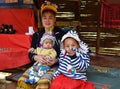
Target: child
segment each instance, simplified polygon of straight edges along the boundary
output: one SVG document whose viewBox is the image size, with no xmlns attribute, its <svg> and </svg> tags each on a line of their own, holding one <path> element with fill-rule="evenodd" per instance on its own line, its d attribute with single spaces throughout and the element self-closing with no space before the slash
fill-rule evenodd
<svg viewBox="0 0 120 89">
<path fill-rule="evenodd" d="M 41 39 L 41 42 L 42 46 L 37 48 L 34 50 L 33 51 L 34 53 L 40 55 L 45 56 L 45 60 L 46 58 L 48 62 L 49 61 L 54 58 L 56 58 L 57 54 L 55 50 L 53 48 L 55 41 L 55 39 L 52 35 L 48 34 L 44 34 Z M 43 75 L 44 74 L 51 68 L 45 64 L 43 65 L 38 62 L 35 62 L 33 66 L 27 71 L 29 75 L 29 78 L 24 80 L 26 82 L 32 84 L 37 82 Z"/>
<path fill-rule="evenodd" d="M 76 31 L 70 30 L 72 31 L 70 31 L 62 37 L 61 44 L 61 50 L 59 62 L 59 66 L 58 70 L 54 73 L 54 75 L 52 83 L 50 87 L 50 89 L 96 89 L 94 85 L 91 82 L 87 81 L 86 73 L 85 72 L 89 65 L 90 61 L 88 54 L 87 55 L 88 50 L 88 46 L 80 40 L 78 35 Z"/>
</svg>

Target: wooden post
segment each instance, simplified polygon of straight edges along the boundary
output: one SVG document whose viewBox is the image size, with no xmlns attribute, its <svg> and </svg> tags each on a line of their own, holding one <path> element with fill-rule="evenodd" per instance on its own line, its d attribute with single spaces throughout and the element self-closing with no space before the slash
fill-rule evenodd
<svg viewBox="0 0 120 89">
<path fill-rule="evenodd" d="M 96 54 L 99 54 L 100 42 L 100 27 L 98 25 L 97 34 L 97 39 L 96 50 Z"/>
<path fill-rule="evenodd" d="M 38 9 L 37 12 L 38 16 L 37 14 L 38 18 L 38 28 L 42 27 L 41 26 L 41 25 L 40 21 L 41 23 L 40 18 L 40 9 Z"/>
<path fill-rule="evenodd" d="M 98 23 L 97 36 L 96 51 L 96 54 L 99 54 L 100 46 L 100 12 L 101 4 L 102 3 L 98 2 L 98 9 L 99 11 L 98 18 L 99 16 Z"/>
</svg>

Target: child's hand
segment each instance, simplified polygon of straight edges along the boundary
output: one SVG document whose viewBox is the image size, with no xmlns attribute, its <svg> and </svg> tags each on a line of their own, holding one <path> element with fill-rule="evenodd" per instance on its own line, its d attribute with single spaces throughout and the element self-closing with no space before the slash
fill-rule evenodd
<svg viewBox="0 0 120 89">
<path fill-rule="evenodd" d="M 64 49 L 60 49 L 61 53 L 64 54 L 66 53 L 66 50 Z"/>
</svg>

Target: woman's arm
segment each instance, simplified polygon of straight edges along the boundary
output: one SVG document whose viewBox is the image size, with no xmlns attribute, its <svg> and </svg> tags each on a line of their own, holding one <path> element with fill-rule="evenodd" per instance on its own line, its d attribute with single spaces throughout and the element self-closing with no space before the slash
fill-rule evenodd
<svg viewBox="0 0 120 89">
<path fill-rule="evenodd" d="M 44 33 L 44 30 L 41 29 L 39 32 L 34 33 L 32 37 L 31 48 L 29 50 L 33 48 L 34 49 L 36 49 L 38 47 L 40 39 L 41 38 L 43 33 Z M 31 62 L 35 63 L 33 62 L 35 62 L 34 57 L 36 54 L 30 51 L 28 51 L 29 60 L 30 58 Z"/>
<path fill-rule="evenodd" d="M 34 33 L 32 37 L 31 48 L 28 49 L 28 54 L 30 60 L 32 60 L 30 61 L 34 63 L 35 62 L 34 57 L 36 54 L 34 53 L 33 52 L 36 47 L 37 49 L 38 43 L 38 38 L 39 36 L 37 31 L 36 33 Z"/>
</svg>

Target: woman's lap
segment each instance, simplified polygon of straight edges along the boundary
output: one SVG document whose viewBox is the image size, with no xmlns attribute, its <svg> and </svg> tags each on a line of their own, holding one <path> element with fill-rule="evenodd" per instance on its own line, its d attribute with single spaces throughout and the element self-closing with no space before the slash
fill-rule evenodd
<svg viewBox="0 0 120 89">
<path fill-rule="evenodd" d="M 18 86 L 18 89 L 20 88 L 27 89 L 48 89 L 51 83 L 52 79 L 52 75 L 53 73 L 56 69 L 57 68 L 53 68 L 49 70 L 36 84 L 29 84 L 24 82 L 25 79 L 28 78 L 28 74 L 27 71 L 25 71 L 18 81 L 18 84 L 17 82 Z"/>
</svg>

